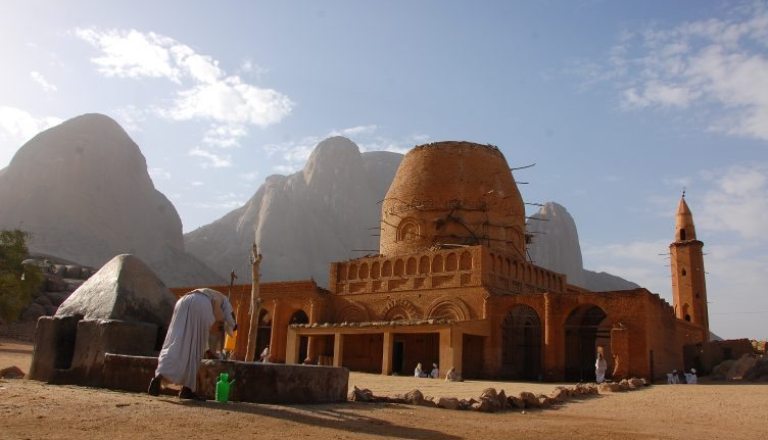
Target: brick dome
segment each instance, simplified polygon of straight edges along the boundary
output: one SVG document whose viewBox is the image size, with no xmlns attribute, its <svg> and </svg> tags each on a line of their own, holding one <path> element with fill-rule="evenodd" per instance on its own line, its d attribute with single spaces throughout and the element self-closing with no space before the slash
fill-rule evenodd
<svg viewBox="0 0 768 440">
<path fill-rule="evenodd" d="M 403 159 L 382 205 L 380 253 L 386 256 L 411 253 L 434 247 L 444 247 L 481 244 L 524 260 L 525 252 L 525 213 L 523 201 L 504 156 L 496 147 L 467 142 L 448 141 L 415 146 Z"/>
</svg>

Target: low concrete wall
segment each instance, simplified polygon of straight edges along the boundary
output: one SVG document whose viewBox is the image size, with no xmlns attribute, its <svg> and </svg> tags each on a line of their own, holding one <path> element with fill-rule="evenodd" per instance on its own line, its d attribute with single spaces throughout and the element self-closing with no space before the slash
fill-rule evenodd
<svg viewBox="0 0 768 440">
<path fill-rule="evenodd" d="M 210 399 L 214 398 L 219 373 L 228 373 L 230 378 L 235 380 L 230 393 L 230 400 L 245 402 L 276 403 L 318 403 L 343 402 L 347 400 L 347 388 L 349 381 L 349 369 L 316 365 L 292 365 L 212 360 L 205 359 L 202 363 L 197 379 L 197 393 Z"/>
<path fill-rule="evenodd" d="M 230 400 L 247 402 L 293 404 L 309 404 L 347 401 L 349 371 L 345 368 L 323 366 L 250 363 L 234 361 L 202 360 L 198 374 L 198 394 L 208 399 L 214 399 L 216 382 L 220 373 L 225 372 L 235 381 L 231 387 Z M 109 353 L 105 355 L 102 387 L 135 392 L 145 392 L 157 366 L 157 357 L 131 356 Z"/>
<path fill-rule="evenodd" d="M 157 357 L 123 355 L 123 354 L 106 353 L 104 357 L 101 386 L 110 389 L 134 392 L 146 392 L 150 381 L 154 376 L 158 361 Z"/>
<path fill-rule="evenodd" d="M 221 372 L 228 373 L 230 378 L 235 380 L 230 391 L 230 400 L 238 401 L 266 403 L 299 404 L 342 402 L 347 400 L 349 370 L 342 367 L 307 365 L 293 365 L 262 363 L 251 363 L 235 361 L 203 360 L 198 377 L 198 394 L 213 400 L 215 393 L 215 385 Z"/>
</svg>

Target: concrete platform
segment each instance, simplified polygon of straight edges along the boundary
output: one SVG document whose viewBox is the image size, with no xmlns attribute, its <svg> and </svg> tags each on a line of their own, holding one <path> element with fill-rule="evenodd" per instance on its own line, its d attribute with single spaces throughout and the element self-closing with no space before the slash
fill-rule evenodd
<svg viewBox="0 0 768 440">
<path fill-rule="evenodd" d="M 245 402 L 289 404 L 306 404 L 340 402 L 347 401 L 349 371 L 345 368 L 308 365 L 292 365 L 213 360 L 202 360 L 198 375 L 198 394 L 208 399 L 214 399 L 216 382 L 220 373 L 225 372 L 235 381 L 231 388 L 230 400 Z M 102 387 L 137 392 L 145 392 L 157 366 L 157 358 L 152 357 L 120 355 L 108 353 L 105 357 Z"/>
</svg>

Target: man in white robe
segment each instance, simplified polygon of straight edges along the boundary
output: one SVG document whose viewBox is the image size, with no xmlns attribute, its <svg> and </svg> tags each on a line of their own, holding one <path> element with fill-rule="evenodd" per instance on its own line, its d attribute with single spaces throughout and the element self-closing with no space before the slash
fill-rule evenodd
<svg viewBox="0 0 768 440">
<path fill-rule="evenodd" d="M 231 305 L 226 297 L 218 291 L 206 288 L 200 288 L 188 293 L 177 301 L 165 340 L 158 359 L 158 367 L 148 389 L 150 395 L 159 395 L 162 381 L 183 385 L 178 397 L 188 399 L 199 399 L 195 394 L 198 368 L 207 348 L 211 327 L 223 321 L 225 330 L 231 337 L 236 326 Z"/>
<path fill-rule="evenodd" d="M 605 376 L 607 369 L 607 362 L 602 353 L 598 351 L 598 354 L 595 365 L 596 381 L 599 384 L 605 381 Z"/>
</svg>

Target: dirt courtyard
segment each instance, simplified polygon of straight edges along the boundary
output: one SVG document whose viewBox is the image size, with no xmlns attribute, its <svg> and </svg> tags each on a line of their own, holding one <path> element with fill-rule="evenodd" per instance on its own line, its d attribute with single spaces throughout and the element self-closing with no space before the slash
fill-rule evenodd
<svg viewBox="0 0 768 440">
<path fill-rule="evenodd" d="M 224 439 L 255 437 L 262 439 L 381 439 L 385 438 L 420 439 L 541 439 L 545 438 L 594 439 L 768 439 L 768 425 L 765 415 L 768 408 L 768 385 L 739 384 L 657 385 L 639 391 L 611 394 L 569 402 L 555 409 L 490 414 L 390 404 L 349 403 L 326 405 L 283 406 L 243 403 L 191 402 L 163 396 L 159 397 L 72 386 L 57 386 L 21 379 L 0 380 L 0 439 L 44 439 L 107 438 L 112 440 L 146 438 L 158 439 L 199 438 Z M 447 383 L 437 380 L 352 373 L 349 384 L 371 389 L 377 394 L 396 394 L 418 387 L 425 395 L 440 396 L 475 397 L 489 385 L 513 394 L 521 391 L 550 392 L 556 384 L 469 381 L 462 383 Z M 32 349 L 30 344 L 0 339 L 0 368 L 15 365 L 28 372 Z"/>
</svg>

